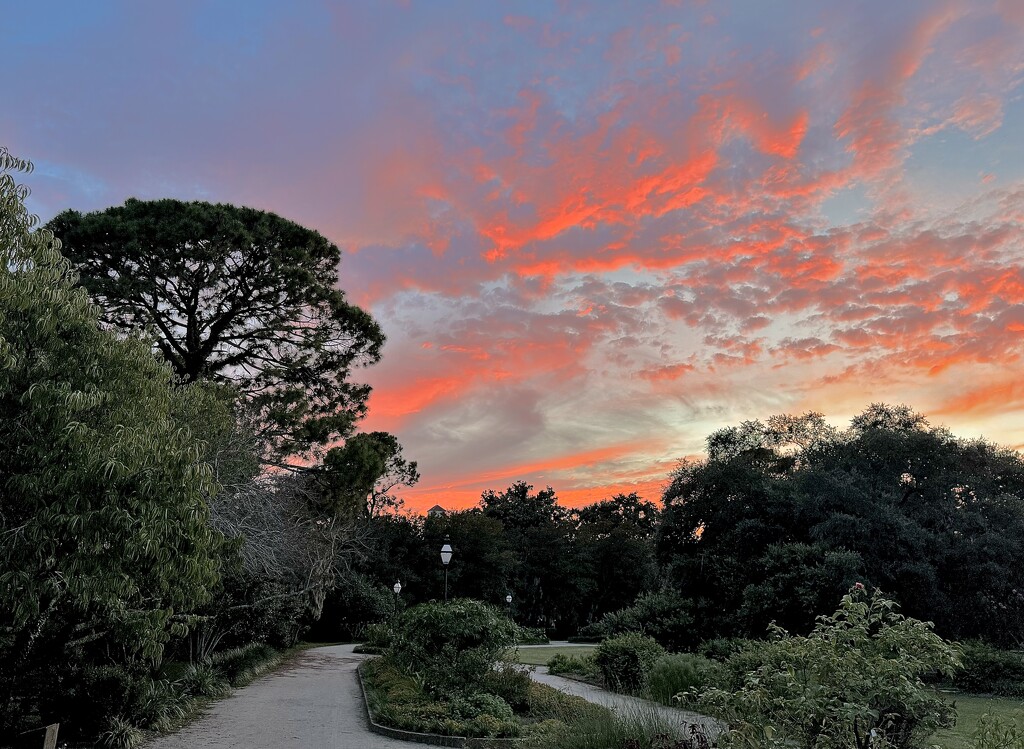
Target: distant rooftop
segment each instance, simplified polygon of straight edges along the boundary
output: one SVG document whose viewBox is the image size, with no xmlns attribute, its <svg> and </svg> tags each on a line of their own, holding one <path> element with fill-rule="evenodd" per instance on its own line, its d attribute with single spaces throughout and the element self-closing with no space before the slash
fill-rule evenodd
<svg viewBox="0 0 1024 749">
<path fill-rule="evenodd" d="M 444 515 L 448 512 L 445 508 L 439 505 L 435 505 L 426 512 L 428 516 Z"/>
</svg>

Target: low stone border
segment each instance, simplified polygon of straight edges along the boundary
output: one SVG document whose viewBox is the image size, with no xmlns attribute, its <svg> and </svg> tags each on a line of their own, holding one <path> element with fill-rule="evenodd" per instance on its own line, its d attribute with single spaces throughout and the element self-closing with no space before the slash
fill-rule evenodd
<svg viewBox="0 0 1024 749">
<path fill-rule="evenodd" d="M 371 731 L 391 738 L 436 746 L 453 747 L 460 749 L 513 749 L 519 746 L 524 739 L 518 738 L 480 738 L 442 735 L 409 731 L 385 726 L 376 722 L 371 712 L 362 673 L 363 663 L 356 668 L 356 673 L 359 683 L 368 724 Z"/>
</svg>

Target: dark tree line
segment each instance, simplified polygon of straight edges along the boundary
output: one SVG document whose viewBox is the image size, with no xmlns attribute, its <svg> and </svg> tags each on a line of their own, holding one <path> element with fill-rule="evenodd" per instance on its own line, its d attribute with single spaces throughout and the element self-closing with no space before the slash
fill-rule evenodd
<svg viewBox="0 0 1024 749">
<path fill-rule="evenodd" d="M 980 638 L 1005 646 L 1024 642 L 1024 461 L 1019 453 L 979 440 L 960 439 L 904 406 L 872 405 L 842 430 L 828 426 L 821 415 L 780 416 L 723 429 L 709 436 L 707 459 L 682 463 L 673 473 L 661 509 L 631 494 L 573 510 L 560 506 L 551 488 L 537 492 L 520 482 L 502 492 L 486 491 L 477 507 L 439 517 L 379 516 L 370 523 L 370 548 L 354 570 L 369 587 L 382 591 L 380 615 L 395 604 L 385 593 L 396 579 L 402 580 L 405 604 L 442 596 L 439 548 L 448 535 L 456 551 L 449 577 L 453 592 L 499 603 L 511 592 L 515 617 L 525 625 L 549 627 L 559 636 L 643 627 L 673 648 L 692 647 L 705 640 L 723 637 L 763 637 L 772 621 L 798 634 L 810 631 L 817 616 L 831 611 L 854 582 L 879 587 L 898 601 L 907 615 L 935 622 L 940 634 L 955 639 Z"/>
<path fill-rule="evenodd" d="M 816 615 L 829 610 L 841 592 L 856 581 L 882 588 L 900 602 L 907 615 L 935 622 L 938 632 L 952 638 L 980 637 L 1001 644 L 1019 644 L 1024 638 L 1024 467 L 1020 454 L 981 440 L 958 439 L 943 427 L 933 427 L 909 408 L 874 405 L 853 419 L 848 430 L 834 431 L 816 414 L 746 423 L 711 435 L 708 460 L 679 466 L 665 495 L 665 513 L 658 541 L 658 556 L 667 584 L 692 601 L 698 624 L 706 635 L 759 634 L 771 620 L 797 631 L 808 631 Z"/>
<path fill-rule="evenodd" d="M 362 584 L 339 590 L 333 602 L 329 600 L 321 628 L 326 634 L 340 620 L 348 626 L 358 626 L 357 618 L 344 618 L 354 602 L 365 618 L 384 616 L 394 604 L 389 592 L 396 579 L 402 582 L 401 605 L 444 598 L 444 573 L 439 552 L 447 537 L 456 551 L 448 569 L 450 595 L 477 598 L 505 607 L 505 596 L 512 594 L 511 612 L 520 624 L 549 629 L 561 636 L 574 634 L 584 625 L 633 602 L 637 596 L 653 589 L 658 581 L 654 550 L 658 507 L 634 494 L 617 496 L 585 508 L 570 510 L 559 504 L 552 488 L 537 491 L 520 481 L 502 492 L 486 491 L 477 507 L 429 517 L 393 514 L 379 515 L 368 521 L 368 549 L 352 571 Z"/>
</svg>

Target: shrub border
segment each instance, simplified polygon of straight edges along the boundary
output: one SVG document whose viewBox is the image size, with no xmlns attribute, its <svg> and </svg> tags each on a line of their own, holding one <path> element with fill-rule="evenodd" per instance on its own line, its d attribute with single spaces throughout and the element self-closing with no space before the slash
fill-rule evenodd
<svg viewBox="0 0 1024 749">
<path fill-rule="evenodd" d="M 459 749 L 512 749 L 522 744 L 524 738 L 481 738 L 443 735 L 410 731 L 389 727 L 376 722 L 370 708 L 363 675 L 364 662 L 357 667 L 356 672 L 368 724 L 371 731 L 380 735 L 401 740 L 437 746 L 452 747 Z"/>
</svg>

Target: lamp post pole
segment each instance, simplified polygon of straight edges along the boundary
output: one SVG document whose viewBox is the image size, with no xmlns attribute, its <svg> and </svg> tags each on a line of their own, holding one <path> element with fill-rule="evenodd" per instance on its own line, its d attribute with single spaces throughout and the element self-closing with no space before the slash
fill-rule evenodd
<svg viewBox="0 0 1024 749">
<path fill-rule="evenodd" d="M 393 585 L 393 589 L 395 596 L 395 620 L 397 621 L 400 606 L 399 603 L 399 596 L 402 589 L 402 585 L 400 580 L 396 580 L 395 584 Z"/>
<path fill-rule="evenodd" d="M 440 552 L 442 563 L 444 567 L 444 598 L 446 604 L 448 601 L 448 566 L 453 555 L 453 551 L 450 542 L 450 538 L 446 535 L 444 544 L 442 547 Z"/>
<path fill-rule="evenodd" d="M 511 611 L 511 606 L 513 598 L 510 592 L 505 596 L 505 601 L 507 605 L 508 616 L 511 620 L 512 616 Z"/>
</svg>

